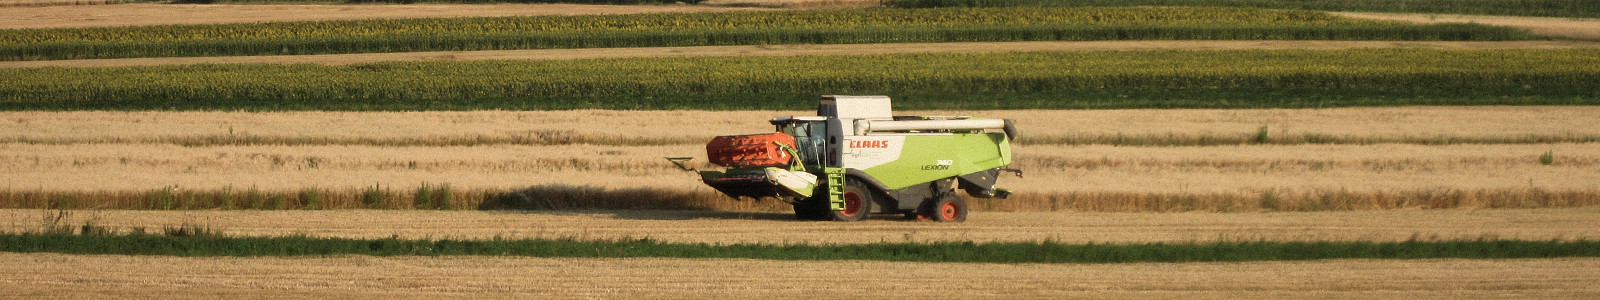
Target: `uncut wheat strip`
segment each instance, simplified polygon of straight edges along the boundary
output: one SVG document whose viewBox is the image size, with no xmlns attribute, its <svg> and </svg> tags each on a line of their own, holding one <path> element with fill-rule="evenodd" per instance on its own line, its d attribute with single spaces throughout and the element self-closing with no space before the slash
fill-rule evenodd
<svg viewBox="0 0 1600 300">
<path fill-rule="evenodd" d="M 237 236 L 276 236 L 294 234 L 329 237 L 434 239 L 545 238 L 609 239 L 644 238 L 677 243 L 802 243 L 823 244 L 846 243 L 966 241 L 983 242 L 1021 242 L 1049 240 L 1066 243 L 1123 243 L 1241 241 L 1388 241 L 1491 238 L 1536 240 L 1600 238 L 1600 230 L 1591 225 L 1600 215 L 1600 207 L 1549 209 L 1340 211 L 1336 212 L 1183 213 L 977 212 L 964 223 L 939 223 L 900 220 L 897 216 L 850 223 L 794 221 L 792 214 L 683 211 L 551 211 L 544 212 L 488 211 L 337 210 L 305 211 L 181 211 L 73 210 L 58 225 L 77 226 L 88 223 L 124 232 L 140 227 L 154 231 L 169 226 L 199 225 Z M 2 232 L 38 231 L 46 222 L 43 218 L 56 212 L 37 209 L 0 209 Z"/>
<path fill-rule="evenodd" d="M 695 166 L 706 167 L 701 145 L 655 146 L 592 146 L 588 145 L 435 147 L 323 146 L 242 146 L 190 147 L 156 144 L 32 145 L 0 143 L 0 187 L 10 189 L 71 190 L 143 190 L 172 186 L 190 189 L 251 188 L 294 190 L 310 187 L 357 188 L 378 184 L 386 186 L 415 186 L 422 183 L 448 183 L 460 188 L 507 189 L 543 184 L 594 185 L 607 187 L 704 188 L 695 175 L 675 168 L 661 156 L 694 156 Z M 1015 167 L 1024 169 L 1029 177 L 1004 177 L 999 185 L 1026 192 L 1110 191 L 1171 193 L 1220 192 L 1304 188 L 1375 190 L 1547 188 L 1552 189 L 1594 188 L 1599 176 L 1590 170 L 1600 161 L 1600 144 L 1466 145 L 1382 145 L 1292 145 L 1193 147 L 1037 146 L 1018 147 Z M 1551 152 L 1553 165 L 1542 165 L 1538 157 Z"/>
<path fill-rule="evenodd" d="M 573 110 L 569 111 L 482 111 L 460 112 L 165 112 L 151 111 L 129 112 L 44 112 L 40 111 L 0 112 L 0 136 L 43 140 L 86 141 L 143 141 L 154 142 L 186 137 L 209 137 L 224 139 L 230 136 L 251 136 L 338 140 L 342 139 L 417 140 L 482 137 L 495 138 L 553 135 L 571 138 L 670 139 L 688 137 L 708 137 L 720 134 L 757 133 L 772 130 L 766 120 L 772 116 L 800 114 L 800 112 L 747 112 Z"/>
<path fill-rule="evenodd" d="M 83 145 L 0 145 L 10 153 L 0 156 L 0 166 L 21 170 L 110 166 L 206 168 L 210 170 L 249 169 L 259 167 L 307 170 L 383 170 L 394 169 L 437 171 L 493 169 L 504 171 L 547 171 L 574 170 L 639 171 L 650 174 L 668 169 L 677 170 L 661 159 L 661 155 L 682 155 L 705 159 L 698 146 L 608 146 L 574 145 L 443 147 L 325 146 L 240 146 L 184 147 L 169 145 L 87 144 Z M 1132 171 L 1160 171 L 1164 169 L 1207 170 L 1242 172 L 1366 170 L 1378 172 L 1412 169 L 1449 170 L 1540 165 L 1538 157 L 1551 152 L 1553 168 L 1594 166 L 1600 162 L 1593 144 L 1471 145 L 1451 145 L 1445 146 L 1386 144 L 1380 145 L 1258 145 L 1202 147 L 1033 146 L 1016 147 L 1017 157 L 1013 166 L 1038 174 L 1109 169 Z"/>
<path fill-rule="evenodd" d="M 1129 136 L 1206 135 L 1254 137 L 1265 126 L 1269 138 L 1311 134 L 1386 138 L 1448 136 L 1481 137 L 1509 137 L 1600 132 L 1600 125 L 1592 121 L 1594 115 L 1600 112 L 1600 108 L 1561 106 L 1532 106 L 1524 107 L 1490 106 L 1476 107 L 1443 106 L 1437 107 L 1334 108 L 1330 109 L 1169 110 L 1157 109 L 1115 110 L 1046 110 L 926 112 L 932 114 L 952 114 L 1015 119 L 1024 139 L 1075 136 L 1112 136 L 1120 134 Z"/>
<path fill-rule="evenodd" d="M 502 257 L 367 257 L 265 258 L 194 258 L 150 256 L 31 254 L 0 254 L 0 262 L 8 265 L 0 285 L 20 295 L 46 295 L 68 297 L 261 297 L 373 297 L 414 298 L 469 297 L 474 298 L 713 297 L 808 298 L 821 297 L 1043 297 L 1278 298 L 1282 297 L 1351 298 L 1448 298 L 1514 295 L 1543 298 L 1585 298 L 1600 295 L 1590 284 L 1600 278 L 1600 259 L 1459 260 L 1345 260 L 1286 262 L 1054 265 L 1028 264 L 968 264 L 859 261 L 776 261 L 737 259 L 562 259 Z"/>
<path fill-rule="evenodd" d="M 1600 206 L 1600 188 L 1548 188 L 1532 187 L 1510 188 L 1454 188 L 1366 189 L 1287 186 L 1234 191 L 1184 192 L 1129 192 L 1088 190 L 1082 191 L 1017 192 L 1006 199 L 968 199 L 974 211 L 1032 212 L 1212 212 L 1393 210 L 1398 209 L 1496 209 L 1519 208 L 1570 208 Z M 17 207 L 40 207 L 36 206 L 12 206 Z"/>
<path fill-rule="evenodd" d="M 125 4 L 133 1 L 131 0 L 0 0 L 0 8 L 14 9 L 16 7 L 41 7 L 64 6 L 100 6 L 120 4 Z"/>
<path fill-rule="evenodd" d="M 697 210 L 731 212 L 790 212 L 790 205 L 777 199 L 734 199 L 693 183 L 690 191 L 681 186 L 615 187 L 561 184 L 541 184 L 523 188 L 456 188 L 448 183 L 422 182 L 411 186 L 377 183 L 362 187 L 326 187 L 312 186 L 289 189 L 263 189 L 257 186 L 196 189 L 173 185 L 141 190 L 64 190 L 14 189 L 0 190 L 0 208 L 97 210 L 116 209 L 200 210 L 316 210 L 341 209 L 458 210 L 462 209 L 503 210 L 525 209 L 548 210 L 617 209 L 628 210 Z M 969 198 L 971 210 L 983 212 L 1251 212 L 1274 211 L 1345 211 L 1411 209 L 1494 209 L 1569 208 L 1600 206 L 1600 188 L 1563 187 L 1463 188 L 1362 189 L 1291 186 L 1229 191 L 1188 192 L 1139 192 L 1091 190 L 1061 191 L 1017 190 L 1007 199 Z M 888 213 L 887 218 L 901 217 L 899 213 Z"/>
<path fill-rule="evenodd" d="M 447 184 L 466 189 L 508 189 L 544 184 L 590 185 L 613 187 L 701 187 L 697 177 L 676 168 L 660 157 L 681 155 L 704 157 L 702 146 L 656 146 L 634 147 L 573 145 L 551 146 L 415 147 L 319 146 L 182 147 L 171 145 L 103 145 L 37 146 L 0 144 L 0 169 L 4 170 L 2 187 L 13 189 L 72 190 L 145 190 L 164 187 L 176 187 L 185 189 L 258 188 L 266 190 L 298 190 L 304 188 L 356 188 L 376 185 L 414 187 L 422 183 Z"/>
<path fill-rule="evenodd" d="M 515 188 L 460 188 L 447 182 L 421 182 L 413 185 L 376 183 L 362 187 L 334 187 L 308 186 L 290 189 L 264 189 L 258 186 L 238 187 L 230 186 L 214 189 L 197 189 L 174 185 L 141 190 L 58 190 L 18 189 L 0 190 L 0 208 L 77 209 L 99 210 L 112 209 L 203 210 L 216 209 L 231 210 L 303 210 L 358 209 L 439 210 L 500 210 L 523 209 L 558 210 L 590 209 L 679 210 L 683 209 L 746 212 L 791 211 L 790 204 L 775 200 L 757 201 L 730 198 L 708 188 L 683 190 L 678 187 L 608 187 L 594 185 L 546 184 Z"/>
<path fill-rule="evenodd" d="M 704 154 L 701 146 L 603 146 L 581 145 L 410 147 L 362 146 L 240 146 L 186 147 L 157 144 L 86 144 L 82 145 L 0 145 L 8 153 L 0 154 L 0 168 L 18 171 L 62 169 L 91 170 L 95 168 L 145 169 L 159 173 L 166 171 L 208 172 L 305 171 L 373 171 L 428 172 L 475 171 L 499 173 L 581 171 L 605 172 L 617 176 L 675 174 L 683 171 L 661 158 L 670 154 L 698 155 L 703 163 Z"/>
<path fill-rule="evenodd" d="M 1138 172 L 1190 170 L 1195 171 L 1222 171 L 1247 173 L 1341 171 L 1366 171 L 1375 173 L 1417 171 L 1423 172 L 1532 167 L 1551 169 L 1566 167 L 1589 167 L 1600 163 L 1600 143 L 1558 143 L 1554 144 L 1505 144 L 1423 145 L 1399 144 L 1350 145 L 1238 145 L 1207 147 L 1131 147 L 1100 145 L 1068 146 L 1049 146 L 1039 145 L 1015 147 L 1014 166 L 1026 167 L 1041 173 L 1096 171 L 1108 170 Z M 1544 165 L 1539 158 L 1548 152 L 1552 157 L 1551 165 Z"/>
<path fill-rule="evenodd" d="M 1507 26 L 1527 29 L 1536 34 L 1551 36 L 1572 38 L 1586 40 L 1600 40 L 1600 19 L 1588 18 L 1525 17 L 1504 16 L 1434 14 L 1373 13 L 1367 12 L 1330 12 L 1331 14 L 1345 17 L 1418 23 L 1473 23 L 1500 26 Z"/>
<path fill-rule="evenodd" d="M 1391 190 L 1505 188 L 1593 189 L 1600 178 L 1591 165 L 1600 157 L 1600 144 L 1468 145 L 1433 146 L 1384 144 L 1380 145 L 1341 145 L 1177 147 L 1049 146 L 1029 147 L 1018 149 L 1019 165 L 1028 165 L 1030 161 L 1050 166 L 1028 170 L 1030 175 L 1022 179 L 1004 178 L 1001 185 L 1053 191 L 1103 191 L 1185 193 L 1297 188 L 1365 190 Z M 1552 153 L 1554 165 L 1542 165 L 1539 156 Z"/>
</svg>

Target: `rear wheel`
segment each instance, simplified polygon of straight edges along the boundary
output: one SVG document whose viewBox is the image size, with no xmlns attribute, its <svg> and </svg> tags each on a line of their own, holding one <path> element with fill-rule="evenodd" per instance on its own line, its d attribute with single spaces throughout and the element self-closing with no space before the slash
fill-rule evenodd
<svg viewBox="0 0 1600 300">
<path fill-rule="evenodd" d="M 921 216 L 940 222 L 961 222 L 965 221 L 969 210 L 964 198 L 954 195 L 947 195 L 936 200 L 925 202 L 920 210 Z"/>
<path fill-rule="evenodd" d="M 854 179 L 847 179 L 846 184 L 843 190 L 844 209 L 837 211 L 829 210 L 833 220 L 840 221 L 858 221 L 866 219 L 870 213 L 874 199 L 872 191 L 861 182 Z"/>
</svg>

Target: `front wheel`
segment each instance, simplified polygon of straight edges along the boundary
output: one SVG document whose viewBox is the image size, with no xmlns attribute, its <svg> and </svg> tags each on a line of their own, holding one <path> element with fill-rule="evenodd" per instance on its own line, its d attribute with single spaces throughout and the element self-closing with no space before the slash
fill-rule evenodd
<svg viewBox="0 0 1600 300">
<path fill-rule="evenodd" d="M 816 199 L 814 197 L 811 199 L 804 199 L 794 204 L 794 212 L 798 220 L 823 220 L 828 217 L 827 213 L 829 209 L 826 198 Z"/>
<path fill-rule="evenodd" d="M 940 222 L 964 222 L 967 216 L 969 210 L 966 202 L 963 197 L 952 195 L 948 195 L 935 200 L 925 202 L 919 212 L 924 217 Z"/>
<path fill-rule="evenodd" d="M 854 179 L 847 179 L 846 184 L 843 190 L 844 209 L 836 211 L 830 210 L 832 219 L 838 221 L 858 221 L 866 219 L 870 213 L 874 199 L 872 191 L 861 182 Z"/>
</svg>

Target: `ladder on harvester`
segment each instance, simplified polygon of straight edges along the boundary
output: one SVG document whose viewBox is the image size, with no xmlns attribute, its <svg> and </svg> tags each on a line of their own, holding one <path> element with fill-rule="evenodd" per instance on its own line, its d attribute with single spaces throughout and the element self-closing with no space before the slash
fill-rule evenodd
<svg viewBox="0 0 1600 300">
<path fill-rule="evenodd" d="M 845 183 L 845 172 L 844 168 L 824 168 L 826 176 L 829 201 L 830 205 L 830 210 L 835 211 L 843 211 L 846 205 L 843 196 L 843 190 Z"/>
</svg>

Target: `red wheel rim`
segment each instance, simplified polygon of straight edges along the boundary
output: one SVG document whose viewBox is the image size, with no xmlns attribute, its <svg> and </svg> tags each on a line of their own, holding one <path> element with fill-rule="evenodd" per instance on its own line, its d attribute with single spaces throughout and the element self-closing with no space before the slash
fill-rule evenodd
<svg viewBox="0 0 1600 300">
<path fill-rule="evenodd" d="M 848 216 L 855 216 L 861 211 L 861 200 L 859 195 L 853 192 L 847 192 L 843 195 L 845 207 L 841 214 Z"/>
<path fill-rule="evenodd" d="M 959 216 L 959 208 L 955 202 L 946 202 L 940 207 L 939 212 L 943 220 L 956 220 Z"/>
</svg>

